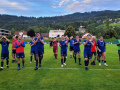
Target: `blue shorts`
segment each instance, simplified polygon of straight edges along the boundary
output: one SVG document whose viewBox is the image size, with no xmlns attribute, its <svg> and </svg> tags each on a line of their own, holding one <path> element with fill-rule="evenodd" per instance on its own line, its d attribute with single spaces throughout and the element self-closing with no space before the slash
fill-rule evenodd
<svg viewBox="0 0 120 90">
<path fill-rule="evenodd" d="M 120 54 L 120 50 L 118 50 L 118 54 Z"/>
<path fill-rule="evenodd" d="M 67 51 L 61 51 L 61 56 L 67 56 Z"/>
<path fill-rule="evenodd" d="M 1 59 L 9 59 L 9 53 L 1 53 Z"/>
<path fill-rule="evenodd" d="M 74 49 L 74 54 L 78 54 L 76 53 L 80 54 L 80 49 Z"/>
<path fill-rule="evenodd" d="M 35 56 L 38 57 L 42 57 L 44 53 L 44 51 L 38 50 L 36 51 L 35 52 Z"/>
<path fill-rule="evenodd" d="M 91 53 L 88 53 L 84 52 L 84 58 L 86 58 L 91 59 L 92 57 Z"/>
<path fill-rule="evenodd" d="M 31 51 L 31 55 L 33 55 L 34 54 L 35 56 L 35 51 Z"/>
<path fill-rule="evenodd" d="M 92 58 L 94 53 L 94 56 L 97 56 L 96 51 L 95 52 L 91 52 L 91 56 Z"/>
<path fill-rule="evenodd" d="M 101 52 L 97 51 L 99 57 L 100 57 L 103 55 L 101 54 L 105 52 Z"/>
<path fill-rule="evenodd" d="M 16 53 L 16 57 L 19 58 L 25 58 L 25 57 L 24 53 Z"/>
</svg>

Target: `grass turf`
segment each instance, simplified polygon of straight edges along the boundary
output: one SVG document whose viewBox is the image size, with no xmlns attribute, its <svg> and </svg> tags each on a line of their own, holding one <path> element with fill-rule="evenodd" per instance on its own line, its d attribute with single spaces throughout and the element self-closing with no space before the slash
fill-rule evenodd
<svg viewBox="0 0 120 90">
<path fill-rule="evenodd" d="M 107 54 L 106 52 L 107 59 L 107 63 L 109 66 L 110 67 L 105 67 L 102 62 L 102 66 L 98 66 L 98 62 L 97 61 L 95 66 L 91 66 L 89 63 L 89 71 L 85 71 L 84 69 L 84 65 L 83 50 L 84 48 L 82 44 L 81 46 L 81 60 L 82 66 L 78 65 L 78 61 L 77 59 L 77 64 L 74 63 L 74 59 L 73 58 L 71 59 L 69 53 L 68 56 L 66 64 L 68 64 L 62 68 L 64 69 L 61 69 L 60 49 L 59 47 L 58 55 L 58 59 L 56 60 L 53 55 L 52 48 L 49 47 L 49 45 L 45 45 L 45 51 L 44 58 L 42 64 L 42 68 L 36 71 L 34 70 L 35 66 L 35 64 L 33 61 L 30 65 L 30 46 L 28 45 L 26 45 L 25 50 L 25 68 L 24 68 L 19 71 L 17 71 L 17 63 L 11 63 L 12 59 L 11 54 L 11 45 L 9 46 L 10 56 L 10 60 L 9 64 L 10 68 L 8 70 L 6 67 L 6 61 L 4 61 L 4 70 L 2 71 L 0 71 L 0 90 L 35 90 L 42 89 L 47 90 L 45 89 L 60 90 L 78 90 L 82 89 L 87 90 L 110 90 L 115 89 L 113 90 L 118 90 L 120 86 L 120 67 L 118 59 L 117 48 L 117 46 L 115 45 L 107 45 Z M 22 62 L 21 65 L 22 67 Z"/>
</svg>

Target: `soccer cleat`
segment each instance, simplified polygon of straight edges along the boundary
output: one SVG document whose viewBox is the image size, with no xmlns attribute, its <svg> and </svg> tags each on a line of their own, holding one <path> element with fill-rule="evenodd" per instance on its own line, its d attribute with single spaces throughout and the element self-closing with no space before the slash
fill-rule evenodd
<svg viewBox="0 0 120 90">
<path fill-rule="evenodd" d="M 9 68 L 9 66 L 6 67 Z"/>
<path fill-rule="evenodd" d="M 4 70 L 2 69 L 4 68 L 0 68 L 0 71 Z"/>
<path fill-rule="evenodd" d="M 12 63 L 14 63 L 14 60 L 12 60 Z"/>
<path fill-rule="evenodd" d="M 30 63 L 32 63 L 31 61 Z"/>
<path fill-rule="evenodd" d="M 92 65 L 94 65 L 93 61 L 91 64 Z"/>
<path fill-rule="evenodd" d="M 22 65 L 22 68 L 24 68 L 24 65 Z"/>
<path fill-rule="evenodd" d="M 101 63 L 99 63 L 99 66 L 101 66 Z"/>
<path fill-rule="evenodd" d="M 18 70 L 19 72 L 20 68 L 19 66 L 17 70 Z"/>
<path fill-rule="evenodd" d="M 67 56 L 66 57 L 67 59 Z"/>
<path fill-rule="evenodd" d="M 57 57 L 54 58 L 57 59 Z"/>
<path fill-rule="evenodd" d="M 85 67 L 85 70 L 89 70 L 88 67 Z"/>
<path fill-rule="evenodd" d="M 34 70 L 38 70 L 37 66 Z"/>
<path fill-rule="evenodd" d="M 65 65 L 66 65 L 66 63 L 62 63 Z"/>
<path fill-rule="evenodd" d="M 79 65 L 82 65 L 80 62 Z"/>
<path fill-rule="evenodd" d="M 60 66 L 63 67 L 63 64 Z"/>
<path fill-rule="evenodd" d="M 35 60 L 34 62 L 36 62 Z"/>
<path fill-rule="evenodd" d="M 41 68 L 41 64 L 40 63 L 39 68 Z"/>
<path fill-rule="evenodd" d="M 77 63 L 76 60 L 75 63 Z"/>
<path fill-rule="evenodd" d="M 107 68 L 108 65 L 105 63 L 104 64 Z"/>
</svg>

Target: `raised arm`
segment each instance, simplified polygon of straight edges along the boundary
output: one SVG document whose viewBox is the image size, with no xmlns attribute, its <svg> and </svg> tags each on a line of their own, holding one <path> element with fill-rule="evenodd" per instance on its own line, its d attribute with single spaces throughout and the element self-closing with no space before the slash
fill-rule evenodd
<svg viewBox="0 0 120 90">
<path fill-rule="evenodd" d="M 15 43 L 15 48 L 17 48 L 21 45 L 17 45 L 16 41 Z"/>
<path fill-rule="evenodd" d="M 21 42 L 21 46 L 24 47 L 25 47 L 25 43 L 24 40 L 22 44 Z"/>
</svg>

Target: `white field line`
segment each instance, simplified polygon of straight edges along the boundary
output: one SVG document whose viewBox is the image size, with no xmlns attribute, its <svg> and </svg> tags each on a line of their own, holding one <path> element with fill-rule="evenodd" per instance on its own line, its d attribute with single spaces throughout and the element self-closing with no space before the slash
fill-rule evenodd
<svg viewBox="0 0 120 90">
<path fill-rule="evenodd" d="M 43 67 L 38 69 L 43 69 L 56 70 L 84 70 L 84 68 L 49 68 Z M 94 71 L 100 70 L 99 71 L 101 70 L 112 71 L 120 71 L 120 69 L 88 69 Z M 36 67 L 24 67 L 27 69 L 34 69 Z M 16 69 L 19 67 L 10 67 L 9 70 L 11 68 Z M 23 69 L 24 69 L 24 68 L 23 67 Z"/>
</svg>

